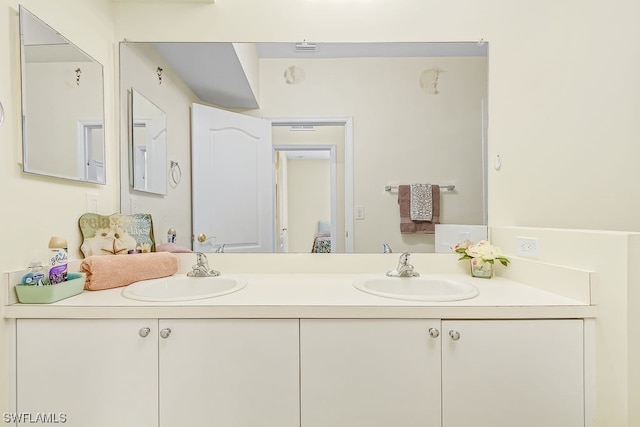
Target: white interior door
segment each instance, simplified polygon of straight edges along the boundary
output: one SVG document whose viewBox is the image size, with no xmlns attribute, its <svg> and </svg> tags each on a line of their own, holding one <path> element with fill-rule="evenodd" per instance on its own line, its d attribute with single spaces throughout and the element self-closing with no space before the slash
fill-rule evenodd
<svg viewBox="0 0 640 427">
<path fill-rule="evenodd" d="M 192 120 L 192 200 L 193 230 L 196 237 L 202 233 L 207 237 L 203 243 L 194 238 L 194 250 L 208 252 L 223 244 L 225 252 L 271 252 L 275 249 L 274 230 L 271 125 L 270 121 L 193 103 Z"/>
<path fill-rule="evenodd" d="M 278 176 L 277 201 L 279 215 L 276 233 L 278 233 L 278 252 L 288 252 L 288 198 L 288 180 L 287 157 L 285 152 L 280 151 L 276 151 L 276 155 L 278 156 L 278 165 L 277 172 Z"/>
</svg>

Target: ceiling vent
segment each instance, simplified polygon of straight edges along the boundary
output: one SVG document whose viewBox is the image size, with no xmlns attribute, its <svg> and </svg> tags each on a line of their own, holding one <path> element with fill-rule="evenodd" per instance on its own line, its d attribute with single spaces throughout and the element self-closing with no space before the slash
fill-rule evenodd
<svg viewBox="0 0 640 427">
<path fill-rule="evenodd" d="M 312 125 L 292 125 L 289 127 L 290 131 L 315 131 L 315 127 Z"/>
<path fill-rule="evenodd" d="M 312 53 L 317 51 L 317 44 L 315 43 L 302 42 L 298 43 L 295 43 L 294 50 L 297 53 Z"/>
</svg>

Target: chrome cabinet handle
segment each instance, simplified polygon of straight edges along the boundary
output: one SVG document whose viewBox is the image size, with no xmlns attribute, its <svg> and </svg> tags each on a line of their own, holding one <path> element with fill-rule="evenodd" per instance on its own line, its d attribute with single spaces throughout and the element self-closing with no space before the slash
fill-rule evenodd
<svg viewBox="0 0 640 427">
<path fill-rule="evenodd" d="M 452 340 L 457 341 L 460 339 L 460 334 L 459 332 L 454 330 L 450 330 L 449 332 L 449 336 L 450 336 Z"/>
<path fill-rule="evenodd" d="M 165 339 L 169 337 L 171 333 L 171 329 L 169 328 L 165 328 L 160 331 L 160 336 L 164 339 Z"/>
<path fill-rule="evenodd" d="M 139 330 L 139 336 L 144 338 L 148 336 L 150 332 L 151 331 L 149 327 L 144 327 Z"/>
<path fill-rule="evenodd" d="M 439 330 L 436 328 L 430 328 L 428 332 L 429 332 L 429 335 L 433 338 L 438 338 L 440 334 Z"/>
</svg>

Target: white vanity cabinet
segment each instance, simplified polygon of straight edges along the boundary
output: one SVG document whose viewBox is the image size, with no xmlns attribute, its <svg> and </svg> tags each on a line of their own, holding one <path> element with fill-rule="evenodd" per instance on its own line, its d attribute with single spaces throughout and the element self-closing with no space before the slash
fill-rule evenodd
<svg viewBox="0 0 640 427">
<path fill-rule="evenodd" d="M 442 389 L 443 427 L 494 427 L 498 426 L 521 427 L 585 427 L 584 349 L 584 320 L 561 320 L 442 320 Z"/>
<path fill-rule="evenodd" d="M 440 368 L 441 342 L 439 337 L 440 321 L 419 319 L 302 319 L 300 323 L 301 420 L 302 427 L 387 427 L 392 426 L 413 427 L 440 427 L 441 372 Z"/>
<path fill-rule="evenodd" d="M 157 321 L 152 319 L 17 319 L 16 339 L 17 413 L 28 413 L 34 419 L 38 413 L 62 415 L 66 418 L 65 426 L 76 427 L 104 427 L 121 426 L 154 427 L 158 425 L 158 356 Z"/>
<path fill-rule="evenodd" d="M 585 427 L 584 334 L 583 320 L 493 320 L 329 319 L 307 320 L 301 321 L 301 412 L 302 427 L 406 426 L 483 427 Z"/>
<path fill-rule="evenodd" d="M 238 427 L 242 426 L 299 427 L 299 335 L 299 321 L 295 319 L 176 319 L 170 320 L 144 319 L 17 319 L 17 413 L 65 413 L 66 425 L 74 427 L 131 426 L 139 427 L 212 426 Z"/>
<path fill-rule="evenodd" d="M 160 320 L 159 365 L 160 393 L 160 426 L 173 427 L 178 426 L 201 427 L 210 426 L 240 427 L 248 426 L 275 427 L 299 427 L 299 321 L 295 319 L 177 319 L 173 320 Z"/>
<path fill-rule="evenodd" d="M 129 426 L 136 427 L 214 426 L 237 427 L 390 427 L 585 427 L 584 321 L 579 319 L 515 320 L 363 319 L 191 319 L 16 319 L 17 413 L 65 413 L 67 426 L 77 427 Z"/>
</svg>

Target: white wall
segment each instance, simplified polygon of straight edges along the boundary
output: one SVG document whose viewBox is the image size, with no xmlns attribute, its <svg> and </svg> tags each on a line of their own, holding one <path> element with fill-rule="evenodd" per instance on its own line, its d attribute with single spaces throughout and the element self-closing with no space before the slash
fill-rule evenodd
<svg viewBox="0 0 640 427">
<path fill-rule="evenodd" d="M 120 131 L 120 161 L 123 166 L 120 171 L 122 202 L 119 210 L 123 213 L 134 213 L 132 209 L 132 199 L 138 213 L 152 213 L 155 239 L 157 244 L 166 242 L 166 233 L 169 228 L 174 228 L 177 233 L 176 243 L 191 249 L 191 184 L 190 119 L 191 103 L 198 102 L 198 98 L 181 80 L 153 49 L 143 44 L 124 43 L 120 45 L 121 61 L 120 67 L 121 71 L 120 92 L 121 99 L 120 120 L 122 124 Z M 166 113 L 167 125 L 167 173 L 164 177 L 167 181 L 167 195 L 154 194 L 133 190 L 129 176 L 129 146 L 130 142 L 128 125 L 129 119 L 128 95 L 132 87 Z M 179 185 L 173 185 L 168 176 L 170 161 L 177 161 L 183 174 Z M 163 79 L 160 85 L 157 75 L 158 65 L 163 69 Z"/>
</svg>

